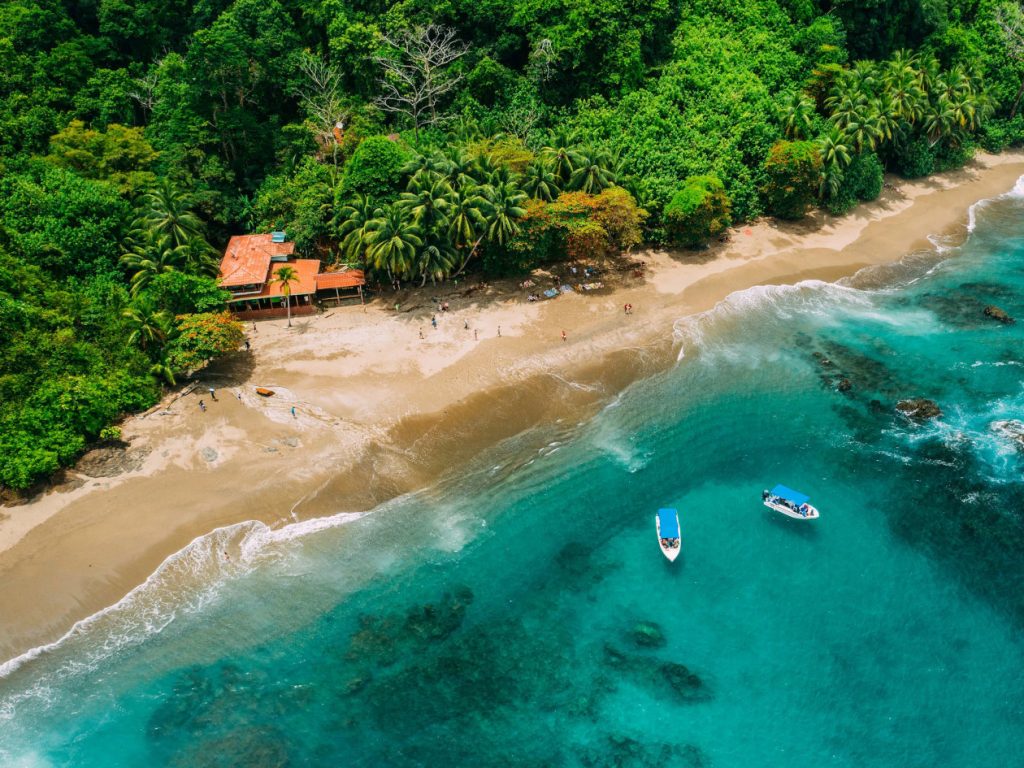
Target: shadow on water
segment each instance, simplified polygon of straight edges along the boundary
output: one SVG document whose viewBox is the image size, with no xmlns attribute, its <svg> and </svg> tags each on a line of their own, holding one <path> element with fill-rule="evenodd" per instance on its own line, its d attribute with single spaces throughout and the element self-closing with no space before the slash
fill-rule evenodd
<svg viewBox="0 0 1024 768">
<path fill-rule="evenodd" d="M 779 530 L 786 531 L 787 535 L 809 541 L 817 540 L 819 536 L 817 520 L 797 520 L 789 518 L 780 513 L 766 509 L 763 517 L 768 525 Z"/>
</svg>

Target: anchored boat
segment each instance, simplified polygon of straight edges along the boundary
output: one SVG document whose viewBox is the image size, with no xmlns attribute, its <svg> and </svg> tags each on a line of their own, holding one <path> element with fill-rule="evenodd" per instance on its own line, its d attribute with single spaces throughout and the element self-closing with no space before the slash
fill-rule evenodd
<svg viewBox="0 0 1024 768">
<path fill-rule="evenodd" d="M 662 552 L 669 561 L 675 561 L 680 551 L 680 529 L 677 509 L 659 509 L 656 515 L 656 529 L 660 548 Z"/>
<path fill-rule="evenodd" d="M 815 519 L 819 517 L 819 512 L 815 507 L 809 504 L 809 496 L 780 484 L 775 486 L 771 491 L 765 490 L 761 493 L 765 506 L 793 518 L 800 519 Z"/>
</svg>

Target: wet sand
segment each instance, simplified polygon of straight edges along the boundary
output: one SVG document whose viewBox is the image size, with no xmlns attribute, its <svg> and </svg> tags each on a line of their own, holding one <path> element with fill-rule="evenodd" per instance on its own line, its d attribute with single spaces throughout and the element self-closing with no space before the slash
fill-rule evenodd
<svg viewBox="0 0 1024 768">
<path fill-rule="evenodd" d="M 632 382 L 671 366 L 679 354 L 672 327 L 679 318 L 711 309 L 732 292 L 763 284 L 789 284 L 808 279 L 834 280 L 930 246 L 929 235 L 963 236 L 971 204 L 1010 190 L 1024 171 L 1024 153 L 980 157 L 972 167 L 918 182 L 897 182 L 878 199 L 835 221 L 823 213 L 793 225 L 762 221 L 732 230 L 730 241 L 703 252 L 646 251 L 635 255 L 649 264 L 645 277 L 625 276 L 616 290 L 528 304 L 525 289 L 509 297 L 486 287 L 464 295 L 467 286 L 439 288 L 436 294 L 452 304 L 433 329 L 428 299 L 395 310 L 389 294 L 366 306 L 344 306 L 310 318 L 261 322 L 249 336 L 253 346 L 205 374 L 200 387 L 123 424 L 132 451 L 148 452 L 135 469 L 112 477 L 79 477 L 80 486 L 51 492 L 25 505 L 2 509 L 0 530 L 0 661 L 61 636 L 74 622 L 116 602 L 189 541 L 217 527 L 249 519 L 275 525 L 348 511 L 364 511 L 400 494 L 430 485 L 499 443 L 540 424 L 571 428 Z M 273 388 L 275 397 L 259 398 L 254 387 Z M 622 313 L 627 301 L 635 306 L 632 316 Z M 217 402 L 210 400 L 208 386 L 217 389 Z"/>
</svg>

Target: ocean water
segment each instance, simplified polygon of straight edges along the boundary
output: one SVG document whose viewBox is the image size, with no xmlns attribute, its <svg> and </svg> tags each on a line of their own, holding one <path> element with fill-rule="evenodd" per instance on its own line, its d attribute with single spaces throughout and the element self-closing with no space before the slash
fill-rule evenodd
<svg viewBox="0 0 1024 768">
<path fill-rule="evenodd" d="M 790 766 L 1020 766 L 1024 752 L 1024 447 L 1013 438 L 1024 408 L 1024 184 L 1016 192 L 975 206 L 966 243 L 909 255 L 901 264 L 865 272 L 839 286 L 816 282 L 744 290 L 704 315 L 676 323 L 679 364 L 611 399 L 597 417 L 508 442 L 439 486 L 372 511 L 273 530 L 257 524 L 241 524 L 198 539 L 117 606 L 79 626 L 62 641 L 0 666 L 0 766 Z M 787 519 L 760 505 L 760 490 L 780 481 L 805 491 L 822 513 L 814 522 Z M 670 565 L 657 550 L 652 515 L 660 505 L 679 508 L 683 537 L 681 558 Z M 941 418 L 917 424 L 894 411 L 898 399 L 928 397 L 941 406 Z M 985 305 L 996 304 L 1023 322 L 1004 326 L 982 314 Z"/>
</svg>

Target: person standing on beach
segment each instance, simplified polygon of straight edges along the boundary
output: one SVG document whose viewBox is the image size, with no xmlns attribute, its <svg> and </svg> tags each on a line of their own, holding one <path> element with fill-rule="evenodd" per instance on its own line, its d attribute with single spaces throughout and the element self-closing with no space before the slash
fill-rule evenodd
<svg viewBox="0 0 1024 768">
<path fill-rule="evenodd" d="M 433 315 L 431 321 L 432 325 L 435 330 L 437 327 L 437 322 L 436 315 Z"/>
<path fill-rule="evenodd" d="M 497 335 L 500 339 L 501 335 L 501 328 L 500 326 L 501 325 L 497 326 Z"/>
<path fill-rule="evenodd" d="M 206 406 L 203 400 L 200 400 L 198 404 L 199 407 L 202 413 L 206 411 Z"/>
<path fill-rule="evenodd" d="M 212 400 L 217 401 L 216 395 L 215 394 L 215 390 L 213 387 L 209 387 L 208 390 Z"/>
<path fill-rule="evenodd" d="M 424 335 L 422 329 L 423 328 L 419 329 L 419 337 L 421 340 L 424 339 Z"/>
<path fill-rule="evenodd" d="M 296 409 L 293 405 L 291 408 L 291 415 L 294 417 L 292 418 L 297 418 Z"/>
<path fill-rule="evenodd" d="M 567 335 L 564 329 L 561 332 L 561 338 L 563 342 L 567 342 Z"/>
<path fill-rule="evenodd" d="M 468 330 L 469 329 L 468 320 L 467 318 L 465 321 L 464 319 L 464 329 Z"/>
<path fill-rule="evenodd" d="M 474 340 L 477 341 L 478 339 L 478 333 L 477 329 L 474 329 Z"/>
<path fill-rule="evenodd" d="M 251 346 L 250 342 L 247 338 L 244 342 L 245 351 L 249 352 L 251 348 Z"/>
</svg>

